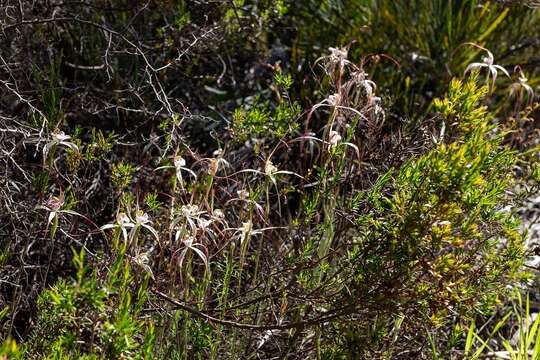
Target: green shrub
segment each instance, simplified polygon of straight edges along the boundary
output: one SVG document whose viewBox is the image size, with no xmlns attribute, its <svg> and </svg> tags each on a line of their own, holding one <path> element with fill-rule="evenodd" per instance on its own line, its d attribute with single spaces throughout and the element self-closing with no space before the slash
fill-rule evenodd
<svg viewBox="0 0 540 360">
<path fill-rule="evenodd" d="M 270 139 L 274 138 L 279 139 L 283 138 L 292 134 L 298 129 L 298 121 L 301 111 L 300 105 L 296 102 L 291 101 L 288 91 L 292 84 L 292 80 L 291 76 L 282 74 L 281 71 L 277 71 L 274 79 L 276 87 L 277 98 L 272 109 L 270 101 L 263 101 L 257 98 L 253 99 L 253 103 L 244 107 L 237 108 L 232 115 L 232 122 L 231 126 L 232 136 L 235 142 L 242 143 L 249 139 Z"/>
<path fill-rule="evenodd" d="M 356 194 L 354 204 L 364 203 L 370 210 L 357 218 L 353 238 L 334 239 L 335 255 L 331 256 L 325 275 L 344 292 L 345 299 L 335 301 L 351 305 L 350 321 L 336 322 L 337 332 L 343 335 L 329 340 L 338 340 L 344 354 L 359 353 L 373 348 L 378 341 L 368 330 L 382 327 L 378 333 L 381 341 L 389 326 L 397 316 L 402 316 L 401 331 L 403 337 L 422 333 L 425 326 L 445 332 L 449 322 L 470 317 L 477 313 L 489 312 L 492 307 L 506 297 L 506 286 L 524 278 L 521 270 L 524 256 L 524 239 L 519 230 L 519 221 L 500 208 L 509 200 L 505 192 L 513 183 L 512 170 L 517 158 L 515 153 L 501 145 L 501 135 L 492 136 L 491 114 L 478 103 L 487 89 L 477 86 L 474 77 L 466 83 L 454 80 L 451 84 L 447 98 L 435 101 L 435 107 L 440 113 L 440 121 L 448 123 L 447 134 L 449 139 L 423 155 L 409 160 L 401 168 L 382 176 L 372 189 Z M 347 252 L 337 246 L 344 242 L 349 244 Z"/>
<path fill-rule="evenodd" d="M 134 279 L 129 264 L 121 255 L 116 259 L 105 280 L 100 280 L 97 273 L 88 273 L 88 269 L 84 263 L 84 252 L 74 254 L 74 263 L 77 270 L 77 276 L 73 281 L 61 280 L 55 285 L 41 294 L 38 300 L 39 315 L 37 324 L 25 350 L 25 356 L 32 358 L 43 358 L 66 359 L 77 358 L 100 359 L 123 358 L 136 359 L 151 358 L 154 337 L 152 324 L 141 319 L 140 312 L 146 298 L 146 280 Z M 133 281 L 138 281 L 137 286 L 133 286 Z M 134 303 L 131 299 L 135 291 Z"/>
</svg>

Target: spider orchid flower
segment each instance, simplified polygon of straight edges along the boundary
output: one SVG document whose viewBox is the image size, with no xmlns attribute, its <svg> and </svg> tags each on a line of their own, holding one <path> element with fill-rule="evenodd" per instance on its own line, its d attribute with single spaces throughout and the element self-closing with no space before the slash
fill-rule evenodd
<svg viewBox="0 0 540 360">
<path fill-rule="evenodd" d="M 482 60 L 482 62 L 475 62 L 468 65 L 464 73 L 465 74 L 471 71 L 484 68 L 488 70 L 486 81 L 489 85 L 489 79 L 491 75 L 491 81 L 490 88 L 491 92 L 494 89 L 496 80 L 498 75 L 499 70 L 506 76 L 510 78 L 508 71 L 503 67 L 494 63 L 494 57 L 492 53 L 488 50 L 477 45 L 474 45 L 485 51 L 487 54 Z"/>
<path fill-rule="evenodd" d="M 213 176 L 215 176 L 221 168 L 225 168 L 230 166 L 230 164 L 224 159 L 220 157 L 216 158 L 210 158 L 208 167 L 209 173 Z"/>
<path fill-rule="evenodd" d="M 302 176 L 298 174 L 291 171 L 282 170 L 278 170 L 278 168 L 274 165 L 273 164 L 269 158 L 265 163 L 264 174 L 271 180 L 273 184 L 277 187 L 277 175 L 292 175 L 297 176 L 301 178 L 303 178 Z"/>
<path fill-rule="evenodd" d="M 202 215 L 206 213 L 199 209 L 198 205 L 183 205 L 179 211 L 179 215 L 173 221 L 171 225 L 173 228 L 182 222 L 190 227 L 192 234 L 195 234 L 198 228 L 198 224 L 202 218 Z M 179 230 L 177 233 L 176 240 L 178 240 L 179 234 L 183 232 Z"/>
<path fill-rule="evenodd" d="M 228 226 L 225 214 L 222 209 L 214 209 L 212 215 L 212 220 L 217 223 L 222 224 L 226 226 Z"/>
<path fill-rule="evenodd" d="M 227 201 L 225 205 L 227 205 L 232 202 L 238 202 L 236 201 L 245 202 L 254 206 L 257 212 L 262 216 L 263 216 L 264 212 L 264 210 L 262 206 L 258 203 L 250 198 L 250 193 L 248 190 L 242 189 L 241 190 L 237 190 L 237 197 L 231 199 Z M 260 173 L 262 172 L 255 171 L 253 172 Z"/>
<path fill-rule="evenodd" d="M 377 88 L 375 82 L 367 78 L 368 74 L 361 70 L 357 70 L 359 71 L 354 71 L 351 75 L 351 81 L 356 84 L 362 87 L 365 91 L 367 97 L 370 98 L 373 96 Z"/>
<path fill-rule="evenodd" d="M 329 142 L 332 147 L 336 146 L 342 139 L 341 135 L 336 131 L 332 130 L 329 134 Z"/>
<path fill-rule="evenodd" d="M 350 106 L 345 106 L 341 105 L 341 95 L 336 93 L 329 96 L 320 102 L 314 105 L 309 112 L 308 116 L 311 117 L 316 110 L 320 108 L 333 108 L 343 110 L 347 110 L 352 112 L 357 115 L 362 119 L 367 120 L 366 116 L 361 112 L 354 108 Z M 365 88 L 366 92 L 370 90 L 374 91 L 373 87 L 370 80 L 365 80 L 366 84 L 360 85 Z"/>
<path fill-rule="evenodd" d="M 59 145 L 69 148 L 76 152 L 80 152 L 77 146 L 73 142 L 67 141 L 72 138 L 61 131 L 57 131 L 52 133 L 52 138 L 43 148 L 43 160 L 45 164 L 48 155 L 52 149 Z"/>
<path fill-rule="evenodd" d="M 238 198 L 241 200 L 245 200 L 248 199 L 250 194 L 249 191 L 245 190 L 246 189 L 242 189 L 237 191 Z"/>
<path fill-rule="evenodd" d="M 144 270 L 145 272 L 149 274 L 152 279 L 155 280 L 155 278 L 152 270 L 150 264 L 150 257 L 148 252 L 143 252 L 145 253 L 140 253 L 133 257 L 133 259 L 134 263 Z"/>
<path fill-rule="evenodd" d="M 348 54 L 348 53 L 347 49 L 343 48 L 336 48 L 330 47 L 329 49 L 331 54 L 327 57 L 329 65 L 329 70 L 331 74 L 333 67 L 334 68 L 337 64 L 341 70 L 342 69 L 351 62 L 347 60 Z"/>
<path fill-rule="evenodd" d="M 330 55 L 322 56 L 316 60 L 315 64 L 319 63 L 320 61 L 324 62 L 324 66 L 325 72 L 329 75 L 335 74 L 337 69 L 341 73 L 345 67 L 350 65 L 355 66 L 347 59 L 348 55 L 348 50 L 344 48 L 339 48 L 329 47 Z"/>
<path fill-rule="evenodd" d="M 519 66 L 517 66 L 514 71 L 519 73 L 518 77 L 518 81 L 514 83 L 510 86 L 510 96 L 518 97 L 520 104 L 523 99 L 525 93 L 527 96 L 527 102 L 530 106 L 534 99 L 534 91 L 532 87 L 528 84 L 528 80 Z"/>
<path fill-rule="evenodd" d="M 266 159 L 264 166 L 264 172 L 259 170 L 249 169 L 242 170 L 236 173 L 250 172 L 267 176 L 271 180 L 274 185 L 276 185 L 276 180 L 278 175 L 293 175 L 298 177 L 303 178 L 302 176 L 298 174 L 291 171 L 280 170 L 272 163 L 270 159 Z"/>
<path fill-rule="evenodd" d="M 174 168 L 176 173 L 176 177 L 179 182 L 181 187 L 183 187 L 184 181 L 182 174 L 182 172 L 186 172 L 194 178 L 196 179 L 197 175 L 190 169 L 186 167 L 186 162 L 184 158 L 180 156 L 175 156 L 173 159 L 173 165 L 167 165 L 159 167 L 154 170 L 155 171 L 163 169 Z"/>
<path fill-rule="evenodd" d="M 174 243 L 178 243 L 182 239 L 188 236 L 196 237 L 200 237 L 204 235 L 209 235 L 213 237 L 217 236 L 211 225 L 215 223 L 223 223 L 224 219 L 217 217 L 214 213 L 214 217 L 205 211 L 200 210 L 197 205 L 184 205 L 179 210 L 178 214 L 172 222 L 171 227 L 175 232 Z M 216 210 L 217 215 L 222 214 L 221 210 Z"/>
<path fill-rule="evenodd" d="M 230 163 L 223 158 L 223 153 L 224 153 L 223 149 L 218 149 L 213 152 L 213 154 L 214 158 L 209 159 L 210 163 L 209 164 L 209 170 L 212 175 L 214 175 L 219 171 L 220 167 L 225 168 L 230 167 Z"/>
<path fill-rule="evenodd" d="M 265 231 L 277 229 L 283 229 L 283 227 L 267 227 L 258 229 L 254 229 L 252 221 L 248 219 L 248 221 L 242 223 L 242 226 L 237 228 L 228 228 L 224 230 L 234 230 L 233 237 L 239 241 L 241 245 L 242 244 L 253 236 L 262 234 Z"/>
<path fill-rule="evenodd" d="M 328 96 L 325 100 L 330 106 L 336 106 L 339 104 L 340 100 L 340 96 L 337 92 L 336 94 L 332 94 Z"/>
<path fill-rule="evenodd" d="M 52 224 L 51 232 L 51 236 L 54 236 L 58 227 L 58 219 L 60 214 L 64 213 L 73 215 L 82 216 L 82 215 L 72 210 L 62 209 L 65 202 L 65 198 L 63 192 L 58 196 L 52 196 L 46 201 L 44 205 L 37 205 L 34 209 L 42 209 L 48 211 L 47 222 L 47 229 Z"/>
<path fill-rule="evenodd" d="M 44 206 L 38 206 L 38 208 L 44 209 L 50 212 L 49 213 L 47 224 L 49 225 L 58 215 L 58 213 L 62 210 L 60 210 L 64 204 L 65 199 L 63 193 L 59 195 L 61 196 L 51 196 L 46 202 Z"/>
<path fill-rule="evenodd" d="M 135 215 L 134 219 L 128 215 L 124 213 L 119 213 L 115 223 L 106 224 L 100 228 L 101 230 L 114 229 L 120 229 L 123 236 L 124 241 L 130 244 L 135 240 L 136 235 L 141 228 L 145 229 L 159 242 L 159 236 L 157 231 L 150 225 L 151 223 L 148 214 L 138 210 Z"/>
<path fill-rule="evenodd" d="M 188 252 L 191 251 L 195 253 L 203 262 L 207 271 L 209 268 L 208 258 L 206 254 L 207 250 L 203 245 L 199 243 L 195 243 L 195 239 L 191 236 L 186 236 L 182 241 L 183 248 L 180 251 L 178 258 L 178 266 L 181 270 L 184 260 Z"/>
</svg>

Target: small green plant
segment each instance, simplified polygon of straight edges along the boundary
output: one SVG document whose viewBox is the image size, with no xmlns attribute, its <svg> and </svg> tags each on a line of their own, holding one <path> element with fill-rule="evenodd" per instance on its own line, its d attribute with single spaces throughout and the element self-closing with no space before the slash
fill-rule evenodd
<svg viewBox="0 0 540 360">
<path fill-rule="evenodd" d="M 49 184 L 50 176 L 49 178 L 49 173 L 45 171 L 41 171 L 33 173 L 32 174 L 32 184 L 37 194 L 44 194 L 47 192 Z"/>
<path fill-rule="evenodd" d="M 158 198 L 158 194 L 154 192 L 155 193 L 150 193 L 146 194 L 145 199 L 145 203 L 147 207 L 148 207 L 150 211 L 155 212 L 159 210 L 163 205 L 159 200 Z"/>
<path fill-rule="evenodd" d="M 133 175 L 137 169 L 135 165 L 127 163 L 122 162 L 112 165 L 111 172 L 111 179 L 113 184 L 118 192 L 122 192 L 128 188 L 132 181 Z"/>
<path fill-rule="evenodd" d="M 11 360 L 24 359 L 24 353 L 17 344 L 16 341 L 10 338 L 5 339 L 0 345 L 0 360 Z"/>
<path fill-rule="evenodd" d="M 285 74 L 281 71 L 277 71 L 274 76 L 274 82 L 285 91 L 289 90 L 293 84 L 293 80 L 291 75 L 289 74 Z"/>
<path fill-rule="evenodd" d="M 36 67 L 33 68 L 33 75 L 38 85 L 38 89 L 44 108 L 44 113 L 49 129 L 53 129 L 60 124 L 64 111 L 61 101 L 63 90 L 61 83 L 60 69 L 63 57 L 63 53 L 56 57 L 49 62 L 48 69 L 42 70 Z"/>
<path fill-rule="evenodd" d="M 503 316 L 493 323 L 487 323 L 480 328 L 484 329 L 481 334 L 473 321 L 470 325 L 465 342 L 463 354 L 463 359 L 475 360 L 487 357 L 491 357 L 499 359 L 522 360 L 535 360 L 540 358 L 540 316 L 536 313 L 532 314 L 529 294 L 523 302 L 523 296 L 520 291 L 516 289 L 513 295 L 513 299 L 510 310 Z"/>
<path fill-rule="evenodd" d="M 96 130 L 95 128 L 92 128 L 91 135 L 91 142 L 85 147 L 84 156 L 87 160 L 101 160 L 111 151 L 114 146 L 116 137 L 114 132 L 110 132 L 107 136 L 100 130 Z"/>
<path fill-rule="evenodd" d="M 91 272 L 84 262 L 85 252 L 74 252 L 73 260 L 76 270 L 76 278 L 71 281 L 62 280 L 50 289 L 43 292 L 38 300 L 39 316 L 37 327 L 32 335 L 32 339 L 25 351 L 25 355 L 32 357 L 39 355 L 62 359 L 87 357 L 98 359 L 114 358 L 137 359 L 147 359 L 151 354 L 154 339 L 152 326 L 137 318 L 146 297 L 146 280 L 133 277 L 128 263 L 124 261 L 121 252 L 110 270 L 105 281 L 98 279 L 96 272 Z M 131 293 L 133 280 L 140 283 L 133 302 Z"/>
<path fill-rule="evenodd" d="M 277 92 L 278 100 L 276 105 L 272 108 L 269 103 L 260 99 L 256 98 L 251 105 L 238 108 L 233 112 L 233 120 L 231 126 L 233 140 L 238 143 L 242 143 L 249 139 L 258 138 L 275 138 L 280 139 L 295 132 L 298 128 L 298 118 L 301 112 L 301 108 L 299 104 L 290 100 L 288 91 L 292 85 L 292 77 L 288 74 L 284 74 L 280 71 L 276 71 L 274 81 L 278 88 Z"/>
</svg>

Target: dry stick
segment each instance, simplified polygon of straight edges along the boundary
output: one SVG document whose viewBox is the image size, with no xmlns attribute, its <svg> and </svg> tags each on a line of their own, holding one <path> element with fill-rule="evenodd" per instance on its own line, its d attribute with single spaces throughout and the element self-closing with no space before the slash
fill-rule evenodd
<svg viewBox="0 0 540 360">
<path fill-rule="evenodd" d="M 334 313 L 329 315 L 316 317 L 302 321 L 285 323 L 280 325 L 258 325 L 235 322 L 234 321 L 216 318 L 189 306 L 157 290 L 150 290 L 156 295 L 174 305 L 178 308 L 203 319 L 219 324 L 238 328 L 256 330 L 283 330 L 303 327 L 307 325 L 313 325 L 325 322 L 351 313 L 354 305 L 348 305 L 335 310 Z"/>
</svg>

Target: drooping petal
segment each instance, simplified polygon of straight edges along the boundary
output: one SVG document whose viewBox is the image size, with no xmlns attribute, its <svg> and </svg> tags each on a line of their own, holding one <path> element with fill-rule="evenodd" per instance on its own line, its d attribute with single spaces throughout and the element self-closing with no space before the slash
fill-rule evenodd
<svg viewBox="0 0 540 360">
<path fill-rule="evenodd" d="M 495 88 L 495 84 L 497 77 L 498 73 L 495 67 L 489 67 L 489 71 L 491 72 L 492 78 L 492 85 L 491 89 L 493 89 Z"/>
<path fill-rule="evenodd" d="M 146 224 L 142 224 L 141 226 L 148 230 L 156 239 L 158 242 L 159 240 L 159 236 L 157 231 L 152 227 Z"/>
<path fill-rule="evenodd" d="M 101 225 L 100 230 L 105 230 L 114 228 L 118 226 L 119 225 L 113 224 L 107 224 L 102 226 Z"/>
<path fill-rule="evenodd" d="M 508 77 L 510 77 L 510 76 L 507 70 L 503 67 L 499 65 L 492 65 L 493 68 L 494 66 L 494 68 L 499 70 Z"/>
<path fill-rule="evenodd" d="M 65 146 L 76 152 L 79 152 L 79 148 L 73 143 L 69 142 L 65 142 L 64 141 L 60 142 L 60 144 Z"/>
<path fill-rule="evenodd" d="M 70 136 L 65 134 L 63 131 L 61 131 L 52 134 L 53 138 L 54 139 L 59 142 L 61 142 L 70 139 Z"/>
<path fill-rule="evenodd" d="M 48 219 L 48 223 L 49 225 L 52 221 L 57 215 L 58 214 L 54 211 L 51 211 L 49 214 Z"/>
<path fill-rule="evenodd" d="M 121 229 L 124 241 L 125 242 L 127 243 L 128 241 L 128 234 L 126 228 L 122 227 L 121 228 Z"/>
<path fill-rule="evenodd" d="M 190 249 L 192 250 L 201 258 L 205 265 L 208 270 L 209 266 L 207 258 L 205 254 L 199 249 L 195 246 L 191 246 Z"/>
<path fill-rule="evenodd" d="M 483 68 L 481 67 L 485 67 L 488 65 L 481 63 L 472 63 L 468 65 L 464 72 L 464 75 L 473 70 Z"/>
</svg>

